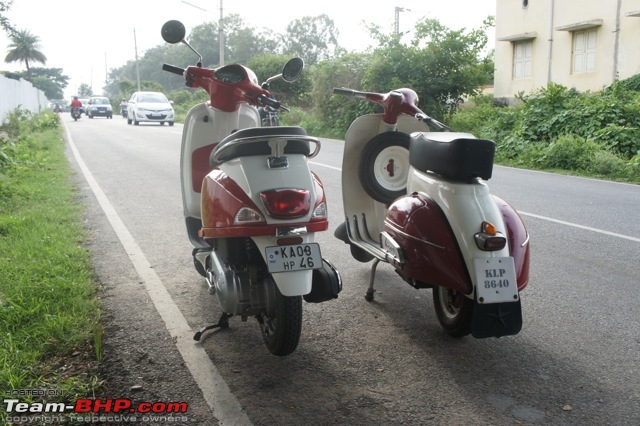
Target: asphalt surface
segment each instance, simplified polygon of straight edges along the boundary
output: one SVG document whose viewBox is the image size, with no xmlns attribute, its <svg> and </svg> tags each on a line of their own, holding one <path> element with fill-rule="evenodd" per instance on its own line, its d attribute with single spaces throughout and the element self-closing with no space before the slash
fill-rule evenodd
<svg viewBox="0 0 640 426">
<path fill-rule="evenodd" d="M 189 402 L 186 424 L 324 425 L 453 424 L 502 424 L 640 425 L 640 317 L 638 288 L 640 272 L 640 187 L 495 166 L 489 187 L 521 213 L 531 236 L 531 283 L 522 293 L 524 326 L 519 335 L 498 339 L 450 338 L 441 330 L 434 313 L 430 290 L 416 290 L 403 283 L 387 265 L 378 267 L 375 302 L 364 301 L 371 266 L 353 261 L 347 246 L 333 237 L 333 231 L 343 219 L 340 187 L 341 141 L 324 140 L 321 154 L 312 160 L 312 167 L 324 183 L 329 205 L 331 229 L 318 237 L 324 255 L 341 271 L 345 288 L 337 300 L 317 305 L 305 304 L 302 340 L 296 352 L 285 358 L 273 357 L 265 348 L 256 322 L 232 319 L 230 329 L 212 333 L 200 345 L 190 341 L 192 332 L 216 320 L 221 312 L 191 262 L 191 252 L 184 228 L 179 184 L 180 126 L 129 125 L 117 115 L 112 120 L 84 118 L 66 123 L 77 152 L 130 237 L 124 244 L 70 151 L 83 199 L 87 204 L 86 224 L 93 234 L 90 244 L 103 297 L 106 324 L 104 373 L 107 377 L 105 397 Z M 181 316 L 191 330 L 176 326 Z M 162 312 L 172 305 L 176 308 L 171 317 Z M 138 262 L 143 257 L 153 277 Z M 163 289 L 168 299 L 153 294 Z"/>
</svg>

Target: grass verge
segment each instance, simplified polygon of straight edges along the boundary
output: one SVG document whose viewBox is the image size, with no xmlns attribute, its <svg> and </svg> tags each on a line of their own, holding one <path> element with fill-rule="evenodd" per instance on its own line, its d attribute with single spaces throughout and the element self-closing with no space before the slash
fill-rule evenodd
<svg viewBox="0 0 640 426">
<path fill-rule="evenodd" d="M 99 380 L 91 374 L 97 358 L 92 348 L 95 330 L 100 330 L 100 312 L 96 297 L 89 252 L 82 246 L 88 235 L 82 225 L 82 207 L 74 184 L 70 179 L 72 172 L 65 156 L 58 116 L 52 113 L 34 117 L 17 111 L 11 115 L 0 137 L 0 260 L 0 386 L 4 398 L 17 399 L 21 402 L 42 401 L 43 397 L 25 395 L 19 391 L 38 389 L 47 391 L 46 401 L 72 403 L 79 397 L 90 397 Z M 0 424 L 7 424 L 6 403 L 0 406 Z"/>
</svg>

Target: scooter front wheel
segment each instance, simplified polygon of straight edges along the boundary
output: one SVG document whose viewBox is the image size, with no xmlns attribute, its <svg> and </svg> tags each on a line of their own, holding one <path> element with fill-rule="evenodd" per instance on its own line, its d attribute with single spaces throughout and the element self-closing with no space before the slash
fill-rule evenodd
<svg viewBox="0 0 640 426">
<path fill-rule="evenodd" d="M 436 315 L 441 325 L 446 332 L 453 337 L 462 337 L 470 334 L 472 325 L 474 304 L 473 301 L 460 292 L 452 289 L 440 286 L 433 287 L 433 299 Z"/>
<path fill-rule="evenodd" d="M 302 328 L 302 296 L 283 296 L 276 287 L 276 306 L 275 313 L 269 316 L 263 314 L 258 317 L 264 341 L 267 347 L 272 354 L 278 356 L 286 356 L 294 352 L 298 345 Z"/>
</svg>

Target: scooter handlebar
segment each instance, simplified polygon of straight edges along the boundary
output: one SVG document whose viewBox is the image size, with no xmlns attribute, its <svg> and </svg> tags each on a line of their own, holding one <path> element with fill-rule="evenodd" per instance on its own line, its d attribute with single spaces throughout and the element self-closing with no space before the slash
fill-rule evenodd
<svg viewBox="0 0 640 426">
<path fill-rule="evenodd" d="M 289 111 L 289 109 L 283 106 L 282 106 L 280 102 L 274 99 L 268 97 L 264 95 L 259 95 L 256 100 L 260 103 L 261 103 L 276 110 L 287 111 Z"/>
<path fill-rule="evenodd" d="M 162 68 L 165 72 L 166 71 L 179 75 L 184 75 L 185 70 L 182 68 L 177 67 L 172 65 L 167 64 L 163 64 Z"/>
<path fill-rule="evenodd" d="M 352 89 L 342 88 L 334 88 L 333 91 L 334 94 L 345 96 L 354 96 L 356 95 L 356 91 Z"/>
</svg>

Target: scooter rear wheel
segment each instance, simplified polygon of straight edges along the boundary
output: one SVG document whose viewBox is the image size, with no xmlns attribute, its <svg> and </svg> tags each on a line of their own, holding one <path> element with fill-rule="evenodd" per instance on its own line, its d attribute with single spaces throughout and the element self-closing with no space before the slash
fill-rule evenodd
<svg viewBox="0 0 640 426">
<path fill-rule="evenodd" d="M 275 313 L 270 317 L 263 315 L 258 317 L 264 341 L 267 347 L 272 354 L 278 356 L 286 356 L 294 352 L 298 345 L 302 328 L 302 296 L 296 296 L 287 297 L 282 295 L 276 287 L 277 296 Z"/>
<path fill-rule="evenodd" d="M 441 325 L 446 332 L 453 337 L 462 337 L 471 333 L 474 306 L 473 301 L 460 292 L 446 287 L 437 286 L 433 288 L 433 299 L 436 315 Z"/>
</svg>

